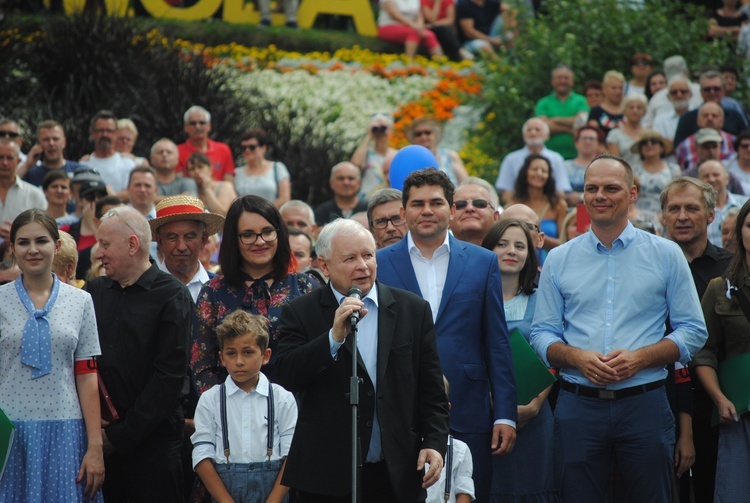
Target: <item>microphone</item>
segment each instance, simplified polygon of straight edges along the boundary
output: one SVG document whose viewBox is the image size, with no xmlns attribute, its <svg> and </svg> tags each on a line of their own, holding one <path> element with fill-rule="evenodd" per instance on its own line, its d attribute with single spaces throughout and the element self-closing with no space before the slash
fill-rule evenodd
<svg viewBox="0 0 750 503">
<path fill-rule="evenodd" d="M 352 285 L 347 292 L 346 297 L 352 297 L 358 300 L 361 300 L 362 292 L 360 288 L 356 285 Z M 356 326 L 360 318 L 360 311 L 353 311 L 349 319 L 350 324 L 353 329 Z"/>
</svg>

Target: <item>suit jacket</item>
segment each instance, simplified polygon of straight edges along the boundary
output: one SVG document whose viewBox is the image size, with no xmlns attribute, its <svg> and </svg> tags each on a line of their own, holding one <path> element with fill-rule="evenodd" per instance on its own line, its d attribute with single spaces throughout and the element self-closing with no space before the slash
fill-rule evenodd
<svg viewBox="0 0 750 503">
<path fill-rule="evenodd" d="M 472 244 L 457 240 L 450 235 L 450 259 L 444 288 L 435 324 L 441 364 L 451 387 L 451 430 L 463 433 L 484 433 L 491 431 L 494 421 L 500 419 L 517 421 L 517 403 L 512 358 L 504 312 L 501 280 L 496 254 Z M 419 286 L 408 251 L 408 238 L 404 239 L 377 252 L 378 278 L 385 284 L 421 295 Z"/>
<path fill-rule="evenodd" d="M 427 492 L 421 488 L 423 472 L 415 470 L 419 449 L 430 448 L 445 454 L 449 423 L 449 416 L 430 308 L 426 302 L 410 293 L 390 288 L 378 283 L 377 391 L 373 386 L 362 360 L 358 358 L 358 374 L 361 378 L 358 428 L 362 461 L 366 457 L 372 431 L 374 412 L 377 407 L 383 454 L 394 490 L 405 501 L 423 501 Z M 285 305 L 282 310 L 276 365 L 278 382 L 287 389 L 300 394 L 299 416 L 282 480 L 285 485 L 316 494 L 341 496 L 351 493 L 351 410 L 349 399 L 353 338 L 348 337 L 334 359 L 331 354 L 328 336 L 338 304 L 329 284 Z"/>
</svg>

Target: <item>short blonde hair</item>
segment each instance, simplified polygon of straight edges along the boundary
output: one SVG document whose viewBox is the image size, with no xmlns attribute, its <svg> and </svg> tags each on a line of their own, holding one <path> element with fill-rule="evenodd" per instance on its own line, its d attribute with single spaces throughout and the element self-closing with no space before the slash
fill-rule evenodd
<svg viewBox="0 0 750 503">
<path fill-rule="evenodd" d="M 127 118 L 123 118 L 116 122 L 116 129 L 126 129 L 133 133 L 137 137 L 139 133 L 137 128 L 135 124 L 131 119 Z"/>
<path fill-rule="evenodd" d="M 59 231 L 59 236 L 61 243 L 60 249 L 55 257 L 53 266 L 54 270 L 67 269 L 72 263 L 74 271 L 78 261 L 78 256 L 77 245 L 73 237 L 65 231 Z"/>
<path fill-rule="evenodd" d="M 618 71 L 614 70 L 610 70 L 605 73 L 602 80 L 603 85 L 606 85 L 609 81 L 613 80 L 617 80 L 623 83 L 626 81 L 624 74 Z"/>
</svg>

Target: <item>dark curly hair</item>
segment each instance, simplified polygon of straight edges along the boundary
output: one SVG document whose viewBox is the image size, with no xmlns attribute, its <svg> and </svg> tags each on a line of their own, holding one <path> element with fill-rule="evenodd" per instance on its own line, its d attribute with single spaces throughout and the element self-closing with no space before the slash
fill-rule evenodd
<svg viewBox="0 0 750 503">
<path fill-rule="evenodd" d="M 514 190 L 515 194 L 515 199 L 519 201 L 525 201 L 529 199 L 528 172 L 533 161 L 538 160 L 543 160 L 548 165 L 548 178 L 542 190 L 544 194 L 550 202 L 551 207 L 555 207 L 559 200 L 559 196 L 556 190 L 556 182 L 552 170 L 551 162 L 544 156 L 537 154 L 530 154 L 526 158 L 516 179 Z"/>
</svg>

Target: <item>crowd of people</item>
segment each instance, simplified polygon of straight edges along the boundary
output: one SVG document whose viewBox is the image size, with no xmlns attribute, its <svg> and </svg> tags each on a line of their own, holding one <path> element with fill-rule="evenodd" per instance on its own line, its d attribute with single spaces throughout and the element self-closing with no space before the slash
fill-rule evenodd
<svg viewBox="0 0 750 503">
<path fill-rule="evenodd" d="M 0 331 L 0 407 L 15 425 L 16 437 L 0 483 L 1 501 L 351 501 L 352 449 L 358 450 L 361 501 L 553 502 L 558 501 L 743 501 L 750 487 L 745 471 L 750 464 L 750 422 L 730 383 L 733 375 L 746 395 L 746 334 L 750 334 L 750 201 L 750 130 L 745 106 L 727 95 L 732 68 L 704 69 L 695 84 L 682 56 L 669 57 L 658 70 L 649 54 L 637 53 L 631 61 L 632 79 L 612 69 L 577 95 L 573 68 L 561 65 L 551 70 L 551 93 L 541 98 L 521 130 L 523 145 L 502 159 L 495 185 L 469 175 L 457 153 L 440 145 L 444 125 L 428 116 L 411 123 L 406 137 L 435 161 L 431 166 L 413 165 L 402 186 L 390 187 L 389 169 L 401 154 L 389 145 L 394 123 L 390 113 L 374 113 L 353 156 L 330 168 L 331 199 L 314 208 L 291 196 L 296 167 L 269 159 L 273 142 L 263 130 L 251 129 L 241 136 L 239 167 L 229 145 L 211 138 L 211 113 L 196 105 L 184 112 L 185 143 L 157 138 L 147 159 L 131 152 L 138 133 L 134 123 L 101 110 L 89 122 L 93 152 L 76 162 L 65 158 L 65 133 L 59 122 L 45 121 L 37 126 L 37 143 L 25 152 L 18 123 L 0 119 L 1 278 Z M 557 375 L 521 404 L 516 390 L 526 376 L 514 357 L 519 339 L 534 351 L 545 376 Z M 454 12 L 435 0 L 426 19 Z M 351 439 L 352 402 L 356 401 L 359 437 Z M 383 10 L 400 23 L 398 10 Z"/>
</svg>

